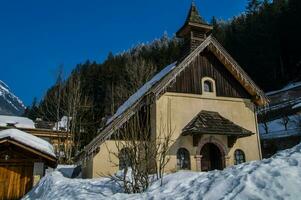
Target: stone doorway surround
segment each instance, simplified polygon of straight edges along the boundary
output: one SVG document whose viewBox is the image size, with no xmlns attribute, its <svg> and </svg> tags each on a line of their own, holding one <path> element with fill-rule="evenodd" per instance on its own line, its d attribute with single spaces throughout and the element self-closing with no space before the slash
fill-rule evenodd
<svg viewBox="0 0 301 200">
<path fill-rule="evenodd" d="M 202 162 L 201 164 L 202 158 L 201 151 L 205 144 L 211 143 L 212 144 L 216 145 L 220 151 L 221 155 L 222 163 L 222 167 L 224 168 L 226 167 L 228 162 L 229 162 L 229 157 L 227 156 L 228 152 L 228 150 L 227 148 L 223 143 L 213 136 L 211 136 L 204 138 L 202 137 L 199 142 L 197 147 L 196 156 L 195 154 L 196 164 L 196 169 L 197 171 L 201 171 L 202 167 Z"/>
</svg>

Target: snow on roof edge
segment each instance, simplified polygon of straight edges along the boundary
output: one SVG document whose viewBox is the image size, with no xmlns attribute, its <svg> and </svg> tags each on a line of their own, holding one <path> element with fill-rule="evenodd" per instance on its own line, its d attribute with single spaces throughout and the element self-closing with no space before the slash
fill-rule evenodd
<svg viewBox="0 0 301 200">
<path fill-rule="evenodd" d="M 13 139 L 23 144 L 31 147 L 36 150 L 40 151 L 55 158 L 56 158 L 56 156 L 54 152 L 53 146 L 48 142 L 47 141 L 33 135 L 25 132 L 18 129 L 6 129 L 1 131 L 0 132 L 0 139 L 7 138 Z"/>
<path fill-rule="evenodd" d="M 131 106 L 145 94 L 151 89 L 151 87 L 159 81 L 167 74 L 176 66 L 177 62 L 173 62 L 173 63 L 168 65 L 155 75 L 139 89 L 132 95 L 120 106 L 112 117 L 108 119 L 106 125 L 110 124 L 113 120 L 117 118 Z"/>
<path fill-rule="evenodd" d="M 289 84 L 285 86 L 281 89 L 272 91 L 266 93 L 266 95 L 271 95 L 276 94 L 282 92 L 284 92 L 288 90 L 293 89 L 297 87 L 301 86 L 301 81 L 299 82 L 289 83 Z"/>
<path fill-rule="evenodd" d="M 33 121 L 33 120 L 30 119 L 26 117 L 16 116 L 4 115 L 0 115 L 0 126 L 7 126 L 7 123 L 10 123 L 15 124 L 15 127 L 20 128 L 30 128 L 35 129 L 35 125 Z"/>
</svg>

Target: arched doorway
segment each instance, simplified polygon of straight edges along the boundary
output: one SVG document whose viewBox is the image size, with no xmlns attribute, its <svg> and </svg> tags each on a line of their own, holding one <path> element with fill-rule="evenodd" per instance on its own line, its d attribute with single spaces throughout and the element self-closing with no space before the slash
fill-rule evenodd
<svg viewBox="0 0 301 200">
<path fill-rule="evenodd" d="M 200 155 L 202 156 L 201 161 L 201 171 L 209 171 L 217 169 L 218 170 L 222 170 L 224 167 L 224 163 L 223 154 L 220 150 L 218 146 L 212 143 L 207 143 L 201 148 Z"/>
</svg>

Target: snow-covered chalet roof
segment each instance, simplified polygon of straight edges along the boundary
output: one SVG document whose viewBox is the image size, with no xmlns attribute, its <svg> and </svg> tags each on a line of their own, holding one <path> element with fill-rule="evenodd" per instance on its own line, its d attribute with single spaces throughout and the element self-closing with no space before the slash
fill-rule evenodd
<svg viewBox="0 0 301 200">
<path fill-rule="evenodd" d="M 7 129 L 5 130 L 0 131 L 0 140 L 6 138 L 17 141 L 17 142 L 27 146 L 31 147 L 31 148 L 46 154 L 56 158 L 53 147 L 51 144 L 44 140 L 33 135 L 17 129 Z"/>
<path fill-rule="evenodd" d="M 0 115 L 0 126 L 7 126 L 8 124 L 12 124 L 17 128 L 30 128 L 34 129 L 35 127 L 34 123 L 31 119 L 24 117 L 14 116 Z"/>
</svg>

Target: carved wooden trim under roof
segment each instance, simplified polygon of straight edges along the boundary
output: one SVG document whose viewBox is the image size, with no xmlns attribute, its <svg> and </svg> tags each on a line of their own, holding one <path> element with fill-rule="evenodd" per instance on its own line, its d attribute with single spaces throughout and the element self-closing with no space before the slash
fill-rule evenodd
<svg viewBox="0 0 301 200">
<path fill-rule="evenodd" d="M 144 104 L 143 98 L 144 100 L 146 96 L 153 95 L 157 99 L 163 94 L 165 93 L 166 89 L 186 67 L 188 67 L 201 52 L 207 49 L 213 53 L 218 59 L 240 83 L 253 98 L 252 101 L 258 105 L 268 105 L 268 100 L 264 93 L 252 80 L 247 74 L 239 65 L 216 40 L 213 36 L 210 35 L 195 49 L 188 55 L 175 67 L 160 80 L 154 85 L 141 97 L 116 118 L 109 123 L 105 127 L 98 136 L 97 136 L 86 146 L 81 154 L 91 155 L 97 150 L 98 146 L 106 140 L 118 129 Z"/>
</svg>

